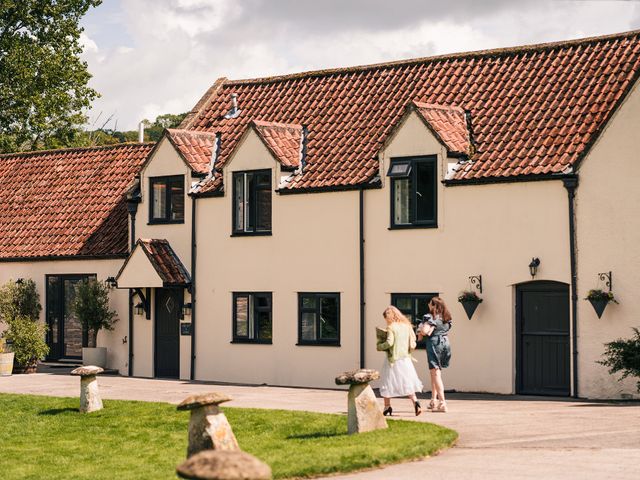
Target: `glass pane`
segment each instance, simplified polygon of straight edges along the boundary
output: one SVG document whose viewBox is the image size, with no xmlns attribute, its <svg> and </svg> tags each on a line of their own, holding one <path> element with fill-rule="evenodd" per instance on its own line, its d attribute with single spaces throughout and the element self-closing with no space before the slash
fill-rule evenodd
<svg viewBox="0 0 640 480">
<path fill-rule="evenodd" d="M 166 210 L 166 184 L 161 182 L 154 182 L 153 185 L 152 195 L 153 213 L 153 219 L 161 219 L 165 218 Z"/>
<path fill-rule="evenodd" d="M 315 309 L 316 307 L 316 297 L 314 296 L 303 296 L 302 299 L 302 308 L 305 309 Z"/>
<path fill-rule="evenodd" d="M 271 311 L 261 311 L 256 313 L 257 326 L 259 339 L 272 339 L 272 328 Z"/>
<path fill-rule="evenodd" d="M 272 197 L 270 188 L 261 187 L 256 192 L 256 231 L 271 231 L 272 226 L 271 221 L 271 201 Z"/>
<path fill-rule="evenodd" d="M 248 313 L 249 301 L 248 297 L 244 296 L 236 297 L 235 311 L 236 313 L 236 328 L 235 335 L 238 337 L 247 337 L 249 333 L 248 320 Z"/>
<path fill-rule="evenodd" d="M 171 197 L 171 220 L 175 220 L 177 221 L 184 220 L 184 185 L 182 180 L 171 182 L 171 189 L 170 193 Z"/>
<path fill-rule="evenodd" d="M 256 295 L 256 306 L 259 308 L 269 308 L 270 306 L 270 300 L 269 296 L 265 295 Z"/>
<path fill-rule="evenodd" d="M 246 218 L 247 226 L 246 231 L 255 231 L 255 226 L 256 214 L 255 210 L 256 206 L 256 194 L 255 179 L 255 175 L 251 174 L 246 174 L 246 186 L 245 186 L 248 196 L 248 201 Z"/>
<path fill-rule="evenodd" d="M 325 297 L 320 299 L 320 339 L 338 339 L 338 299 L 334 297 Z"/>
<path fill-rule="evenodd" d="M 408 296 L 403 296 L 401 297 L 394 297 L 394 305 L 402 312 L 406 314 L 411 312 L 412 308 L 412 298 Z"/>
<path fill-rule="evenodd" d="M 430 162 L 418 162 L 416 165 L 416 201 L 417 221 L 431 221 L 435 220 L 435 213 L 434 194 L 435 186 L 434 163 Z"/>
<path fill-rule="evenodd" d="M 60 277 L 55 276 L 51 277 L 48 277 L 46 294 L 47 312 L 47 322 L 49 326 L 48 338 L 51 349 L 50 356 L 53 358 L 57 358 L 61 356 L 61 352 L 59 350 L 59 328 L 61 319 L 60 318 L 60 308 L 59 301 L 60 297 L 61 281 Z"/>
<path fill-rule="evenodd" d="M 316 340 L 316 313 L 302 313 L 301 318 L 301 339 L 311 341 Z"/>
<path fill-rule="evenodd" d="M 399 179 L 394 180 L 395 193 L 394 204 L 394 225 L 410 224 L 410 192 L 411 182 L 410 178 Z"/>
<path fill-rule="evenodd" d="M 244 193 L 244 174 L 237 174 L 234 176 L 235 184 L 235 191 L 234 205 L 235 219 L 235 229 L 239 231 L 244 231 L 244 211 L 245 206 Z"/>
<path fill-rule="evenodd" d="M 396 163 L 391 166 L 388 175 L 392 177 L 407 177 L 411 170 L 411 163 Z"/>
<path fill-rule="evenodd" d="M 79 280 L 64 280 L 64 343 L 64 355 L 70 357 L 81 357 L 83 344 L 83 330 L 81 322 L 77 318 L 73 309 L 73 305 L 76 295 L 76 286 Z"/>
</svg>

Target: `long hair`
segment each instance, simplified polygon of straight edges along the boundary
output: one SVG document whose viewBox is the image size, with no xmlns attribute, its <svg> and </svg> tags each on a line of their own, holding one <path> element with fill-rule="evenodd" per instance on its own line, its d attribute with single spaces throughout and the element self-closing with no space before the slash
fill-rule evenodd
<svg viewBox="0 0 640 480">
<path fill-rule="evenodd" d="M 384 310 L 383 315 L 385 319 L 390 319 L 391 322 L 405 323 L 411 326 L 411 323 L 407 317 L 403 314 L 401 312 L 397 307 L 393 306 L 389 306 Z"/>
<path fill-rule="evenodd" d="M 444 301 L 440 297 L 436 296 L 431 299 L 429 303 L 429 309 L 434 317 L 440 315 L 444 322 L 449 322 L 453 319 Z"/>
</svg>

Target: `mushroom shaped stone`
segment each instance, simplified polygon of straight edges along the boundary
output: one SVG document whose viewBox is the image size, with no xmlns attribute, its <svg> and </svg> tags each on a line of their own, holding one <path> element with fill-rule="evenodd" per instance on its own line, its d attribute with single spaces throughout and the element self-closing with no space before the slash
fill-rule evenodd
<svg viewBox="0 0 640 480">
<path fill-rule="evenodd" d="M 100 395 L 98 386 L 97 375 L 104 371 L 101 367 L 93 366 L 83 366 L 72 370 L 71 375 L 81 377 L 80 406 L 80 413 L 89 413 L 103 409 L 103 404 Z"/>
<path fill-rule="evenodd" d="M 207 450 L 199 453 L 191 457 L 177 467 L 176 471 L 179 477 L 184 479 L 201 480 L 268 480 L 272 478 L 272 473 L 269 466 L 250 454 L 240 451 L 225 451 Z"/>
<path fill-rule="evenodd" d="M 342 373 L 335 378 L 336 385 L 349 385 L 348 400 L 348 434 L 365 432 L 379 429 L 383 429 L 388 427 L 386 420 L 369 382 L 378 379 L 380 375 L 378 371 L 370 369 L 361 369 Z"/>
<path fill-rule="evenodd" d="M 215 392 L 189 396 L 177 406 L 177 410 L 189 410 L 191 413 L 189 425 L 187 458 L 205 450 L 237 451 L 239 447 L 236 438 L 226 417 L 219 407 L 220 404 L 231 400 L 231 397 Z"/>
</svg>

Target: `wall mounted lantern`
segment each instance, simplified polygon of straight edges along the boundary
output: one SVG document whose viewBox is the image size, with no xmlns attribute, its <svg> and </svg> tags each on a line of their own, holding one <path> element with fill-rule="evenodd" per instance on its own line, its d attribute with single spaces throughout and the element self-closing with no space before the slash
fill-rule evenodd
<svg viewBox="0 0 640 480">
<path fill-rule="evenodd" d="M 535 278 L 538 269 L 540 265 L 540 259 L 536 257 L 534 257 L 529 265 L 528 265 L 532 279 Z"/>
<path fill-rule="evenodd" d="M 22 285 L 24 282 L 23 278 L 19 278 L 14 282 L 18 285 Z"/>
<path fill-rule="evenodd" d="M 105 281 L 106 285 L 111 288 L 113 288 L 117 287 L 117 282 L 115 278 L 116 277 L 110 276 Z"/>
<path fill-rule="evenodd" d="M 188 302 L 190 303 L 185 303 L 182 308 L 182 313 L 183 317 L 187 316 L 191 316 L 192 310 L 192 303 Z"/>
<path fill-rule="evenodd" d="M 144 303 L 140 302 L 139 302 L 134 305 L 134 312 L 136 315 L 140 315 L 140 316 L 144 314 Z"/>
<path fill-rule="evenodd" d="M 132 292 L 132 297 L 137 295 L 140 301 L 134 305 L 134 313 L 137 315 L 141 315 L 145 314 L 147 320 L 151 320 L 151 310 L 150 305 L 151 289 L 146 287 L 146 295 L 141 288 L 135 288 Z"/>
</svg>

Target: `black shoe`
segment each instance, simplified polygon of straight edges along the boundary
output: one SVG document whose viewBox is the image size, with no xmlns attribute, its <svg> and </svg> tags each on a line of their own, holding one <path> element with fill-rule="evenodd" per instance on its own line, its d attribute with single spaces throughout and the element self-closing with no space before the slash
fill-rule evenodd
<svg viewBox="0 0 640 480">
<path fill-rule="evenodd" d="M 417 416 L 419 416 L 422 412 L 421 406 L 419 402 L 417 400 L 414 404 L 415 414 Z"/>
<path fill-rule="evenodd" d="M 391 416 L 392 414 L 392 407 L 390 406 L 388 407 L 386 407 L 383 411 L 383 415 L 386 416 Z"/>
</svg>

